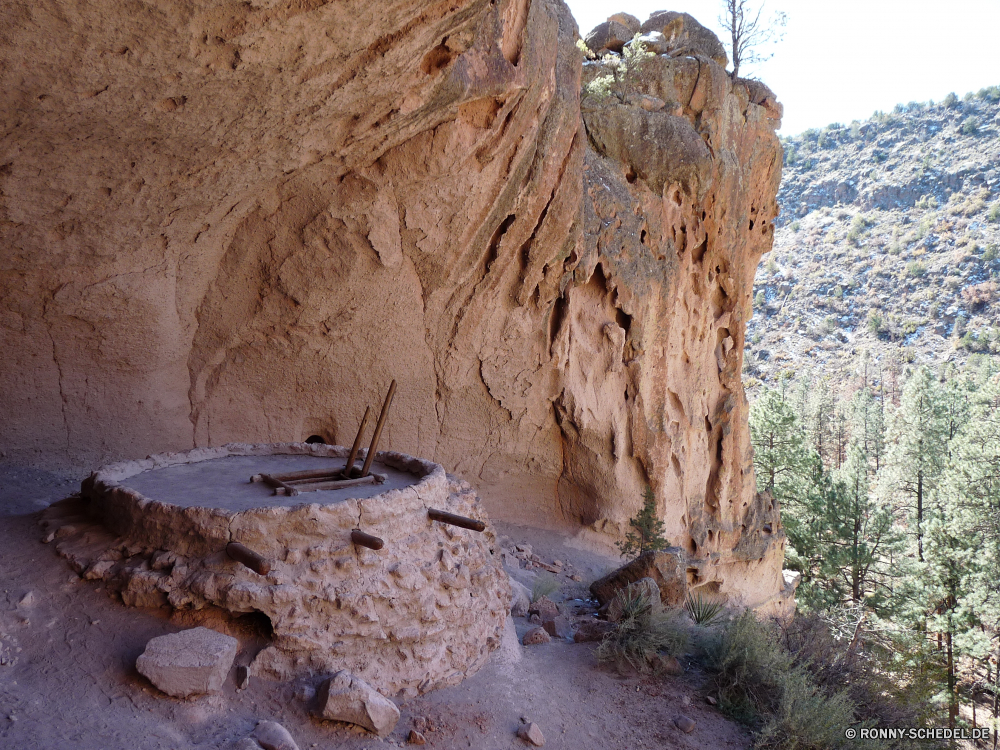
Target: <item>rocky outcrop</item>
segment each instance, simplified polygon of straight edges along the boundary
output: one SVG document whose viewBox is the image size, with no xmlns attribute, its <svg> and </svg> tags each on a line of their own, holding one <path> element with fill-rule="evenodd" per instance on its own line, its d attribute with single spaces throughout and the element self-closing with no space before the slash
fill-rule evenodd
<svg viewBox="0 0 1000 750">
<path fill-rule="evenodd" d="M 28 459 L 57 451 L 80 464 L 237 441 L 298 441 L 315 434 L 332 443 L 350 443 L 366 404 L 377 405 L 391 377 L 400 384 L 382 445 L 432 459 L 477 484 L 492 514 L 525 522 L 582 525 L 610 540 L 621 534 L 651 484 L 672 542 L 714 571 L 700 582 L 759 606 L 779 595 L 783 534 L 776 524 L 761 545 L 762 499 L 755 498 L 740 374 L 753 268 L 771 241 L 781 150 L 774 133 L 781 107 L 763 87 L 729 80 L 718 41 L 685 14 L 659 14 L 640 29 L 664 34 L 663 54 L 583 65 L 575 23 L 559 0 L 424 2 L 197 2 L 138 6 L 125 17 L 113 2 L 19 1 L 4 5 L 0 155 L 0 338 L 9 357 L 0 375 L 0 445 L 8 456 Z M 608 96 L 581 95 L 580 83 L 612 78 Z"/>
<path fill-rule="evenodd" d="M 741 375 L 745 325 L 751 310 L 750 292 L 758 260 L 772 244 L 782 152 L 774 133 L 782 111 L 773 94 L 760 83 L 732 82 L 722 65 L 706 53 L 688 48 L 665 54 L 642 53 L 585 64 L 582 109 L 589 146 L 585 163 L 584 231 L 573 279 L 561 301 L 566 322 L 554 346 L 567 384 L 555 406 L 565 437 L 566 468 L 559 488 L 577 517 L 616 533 L 626 520 L 601 501 L 614 495 L 638 498 L 646 482 L 655 487 L 668 538 L 676 548 L 677 590 L 723 596 L 784 611 L 791 591 L 783 591 L 780 569 L 785 539 L 773 499 L 756 494 Z M 688 23 L 692 42 L 713 49 Z M 663 101 L 663 109 L 650 111 L 649 98 Z M 626 505 L 634 513 L 637 501 Z"/>
</svg>

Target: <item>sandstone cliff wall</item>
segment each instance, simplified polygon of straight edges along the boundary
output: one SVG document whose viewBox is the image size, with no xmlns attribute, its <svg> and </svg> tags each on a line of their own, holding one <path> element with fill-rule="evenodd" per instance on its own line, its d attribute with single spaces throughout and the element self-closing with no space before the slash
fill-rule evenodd
<svg viewBox="0 0 1000 750">
<path fill-rule="evenodd" d="M 760 604 L 779 593 L 783 537 L 775 508 L 755 495 L 740 374 L 753 271 L 771 241 L 781 150 L 773 132 L 780 109 L 763 87 L 731 82 L 717 60 L 690 48 L 648 58 L 618 77 L 612 97 L 580 98 L 582 56 L 573 19 L 558 0 L 339 2 L 274 0 L 131 3 L 44 1 L 5 3 L 0 21 L 0 341 L 6 356 L 0 371 L 0 447 L 6 457 L 27 461 L 54 450 L 77 465 L 230 442 L 301 440 L 312 434 L 349 444 L 366 404 L 377 405 L 392 377 L 400 384 L 382 446 L 435 460 L 477 485 L 494 515 L 538 523 L 573 523 L 615 539 L 636 511 L 647 482 L 655 489 L 671 540 L 702 562 L 692 582 Z M 639 93 L 669 104 L 656 112 L 639 106 Z"/>
</svg>

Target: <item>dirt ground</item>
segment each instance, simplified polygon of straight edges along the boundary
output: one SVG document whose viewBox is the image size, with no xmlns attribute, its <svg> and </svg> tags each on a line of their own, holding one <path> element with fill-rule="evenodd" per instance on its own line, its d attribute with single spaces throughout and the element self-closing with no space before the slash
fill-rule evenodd
<svg viewBox="0 0 1000 750">
<path fill-rule="evenodd" d="M 276 683 L 252 678 L 247 689 L 238 692 L 232 674 L 221 693 L 181 701 L 162 694 L 135 671 L 135 661 L 150 638 L 202 623 L 235 636 L 242 647 L 235 664 L 247 664 L 267 640 L 257 623 L 214 613 L 172 613 L 168 610 L 126 608 L 99 585 L 81 580 L 41 537 L 36 512 L 77 489 L 80 477 L 0 463 L 0 748 L 160 750 L 218 749 L 250 734 L 259 720 L 277 720 L 289 730 L 300 748 L 341 748 L 352 750 L 407 745 L 407 735 L 415 723 L 426 728 L 427 747 L 494 750 L 529 747 L 514 735 L 523 718 L 539 724 L 549 748 L 608 750 L 623 748 L 749 748 L 750 735 L 705 703 L 708 686 L 693 664 L 683 677 L 626 675 L 596 662 L 593 645 L 559 641 L 523 648 L 509 640 L 484 669 L 458 686 L 398 702 L 402 716 L 391 736 L 381 739 L 350 725 L 317 720 L 309 714 L 309 692 L 321 680 Z M 543 561 L 561 560 L 565 566 L 556 595 L 570 611 L 585 604 L 586 584 L 616 565 L 617 559 L 575 547 L 569 535 L 497 523 L 503 541 L 528 544 Z M 673 718 L 683 713 L 696 721 L 694 732 L 685 735 L 673 725 Z M 519 617 L 514 622 L 519 637 L 530 626 Z"/>
</svg>

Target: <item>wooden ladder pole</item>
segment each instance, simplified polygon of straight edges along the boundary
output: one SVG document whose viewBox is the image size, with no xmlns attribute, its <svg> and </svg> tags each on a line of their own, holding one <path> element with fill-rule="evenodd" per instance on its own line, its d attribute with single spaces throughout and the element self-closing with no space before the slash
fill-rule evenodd
<svg viewBox="0 0 1000 750">
<path fill-rule="evenodd" d="M 487 525 L 482 521 L 462 516 L 433 508 L 428 509 L 428 516 L 431 520 L 479 532 L 483 532 Z"/>
<path fill-rule="evenodd" d="M 361 473 L 362 477 L 367 476 L 371 467 L 378 445 L 379 441 L 396 388 L 396 381 L 393 379 L 391 383 L 381 411 Z"/>
<path fill-rule="evenodd" d="M 352 478 L 351 475 L 357 455 L 359 451 L 364 432 L 369 421 L 371 411 L 370 406 L 366 406 L 366 410 L 362 419 L 343 472 L 344 477 L 348 479 Z"/>
<path fill-rule="evenodd" d="M 226 548 L 227 555 L 232 559 L 252 570 L 259 575 L 264 576 L 270 572 L 271 568 L 271 564 L 268 560 L 258 553 L 237 542 L 230 542 Z"/>
<path fill-rule="evenodd" d="M 351 539 L 353 543 L 374 550 L 381 550 L 384 545 L 384 541 L 380 538 L 355 529 L 351 533 Z"/>
</svg>

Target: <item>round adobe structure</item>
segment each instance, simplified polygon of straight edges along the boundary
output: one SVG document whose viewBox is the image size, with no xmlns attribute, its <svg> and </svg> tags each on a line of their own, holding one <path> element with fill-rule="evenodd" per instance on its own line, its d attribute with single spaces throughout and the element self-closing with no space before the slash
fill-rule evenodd
<svg viewBox="0 0 1000 750">
<path fill-rule="evenodd" d="M 258 654 L 250 669 L 254 674 L 280 679 L 347 669 L 389 695 L 401 691 L 411 694 L 457 683 L 480 668 L 499 643 L 509 604 L 509 582 L 493 552 L 494 537 L 489 527 L 481 533 L 430 520 L 430 508 L 485 521 L 485 514 L 472 486 L 447 475 L 441 465 L 395 452 L 378 452 L 372 469 L 387 476 L 385 483 L 306 493 L 293 497 L 272 495 L 269 487 L 248 482 L 252 473 L 343 468 L 347 448 L 318 444 L 288 443 L 257 445 L 237 444 L 152 457 L 105 466 L 84 481 L 80 498 L 50 507 L 42 519 L 58 549 L 86 579 L 108 581 L 129 605 L 201 609 L 212 604 L 234 613 L 260 612 L 270 619 L 274 635 L 271 645 Z M 269 568 L 263 576 L 231 558 L 225 548 L 236 541 L 263 557 Z M 383 539 L 385 545 L 378 551 L 353 544 L 351 535 L 356 529 Z"/>
</svg>

